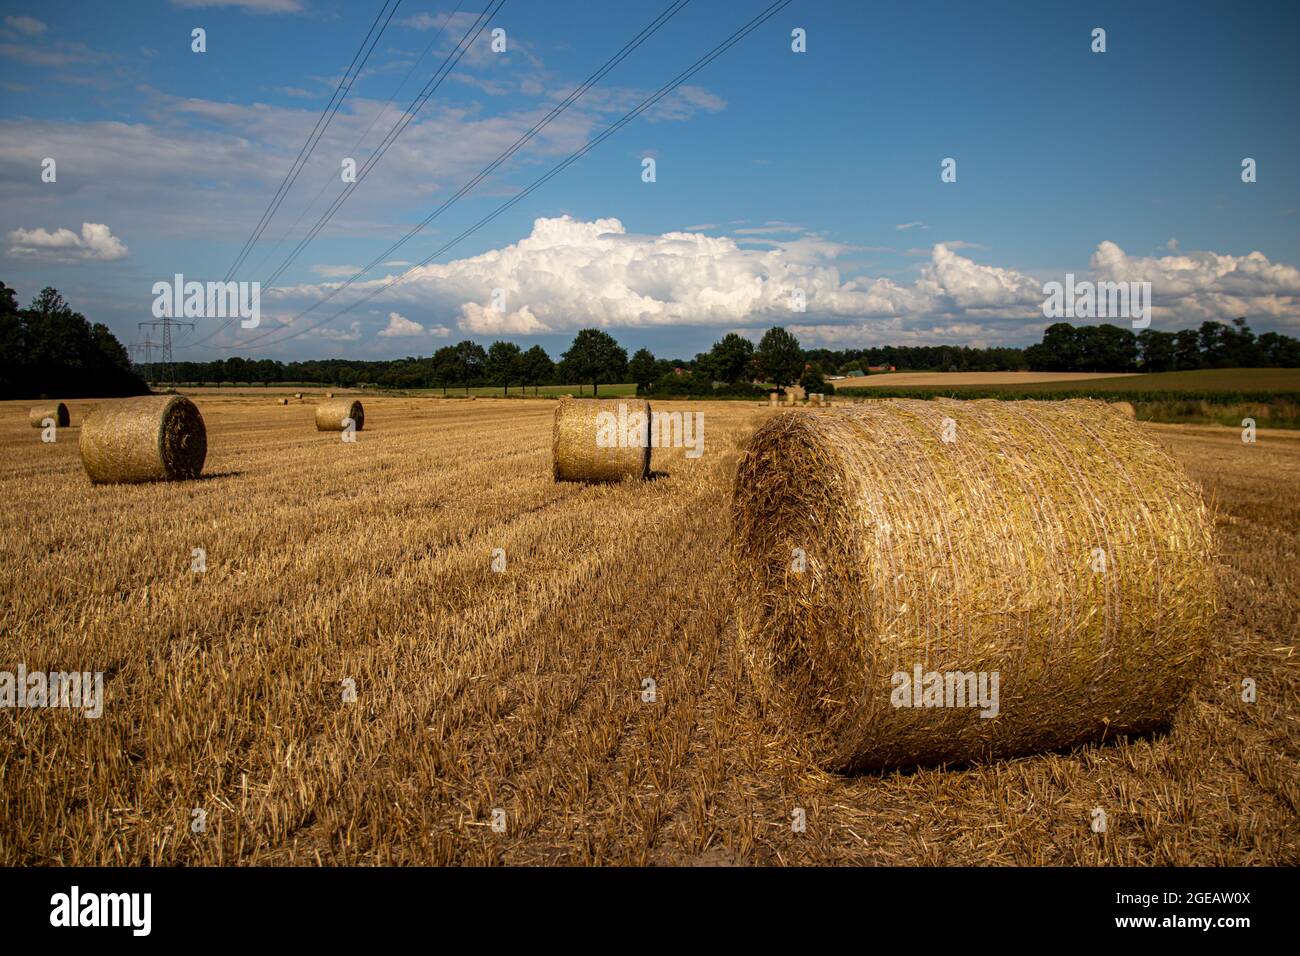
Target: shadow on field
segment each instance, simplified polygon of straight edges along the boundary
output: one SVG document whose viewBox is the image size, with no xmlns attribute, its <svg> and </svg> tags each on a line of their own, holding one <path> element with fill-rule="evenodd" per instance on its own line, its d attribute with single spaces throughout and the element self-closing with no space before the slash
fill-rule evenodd
<svg viewBox="0 0 1300 956">
<path fill-rule="evenodd" d="M 984 770 L 997 765 L 1038 761 L 1052 756 L 1067 758 L 1076 757 L 1088 751 L 1099 750 L 1103 751 L 1143 741 L 1157 742 L 1169 735 L 1173 728 L 1172 723 L 1166 723 L 1148 730 L 1129 732 L 1100 740 L 1088 739 L 1054 748 L 1048 748 L 1030 753 L 987 759 L 976 759 L 960 761 L 929 761 L 903 767 L 849 769 L 837 774 L 847 780 L 875 777 L 910 777 L 925 771 L 939 770 L 947 772 L 973 771 Z"/>
</svg>

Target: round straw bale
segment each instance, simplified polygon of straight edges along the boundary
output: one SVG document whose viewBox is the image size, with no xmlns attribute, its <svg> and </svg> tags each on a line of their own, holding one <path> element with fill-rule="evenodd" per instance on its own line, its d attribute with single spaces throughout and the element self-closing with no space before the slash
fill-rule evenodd
<svg viewBox="0 0 1300 956">
<path fill-rule="evenodd" d="M 293 396 L 296 400 L 302 400 L 304 394 L 300 392 L 296 392 Z"/>
<path fill-rule="evenodd" d="M 769 406 L 776 406 L 779 401 L 779 394 L 775 391 L 769 393 Z"/>
<path fill-rule="evenodd" d="M 288 399 L 282 397 L 277 400 L 277 404 L 285 407 L 288 403 Z"/>
<path fill-rule="evenodd" d="M 40 428 L 45 427 L 43 423 L 47 419 L 52 419 L 58 427 L 67 427 L 70 423 L 69 411 L 65 403 L 59 402 L 58 403 L 44 404 L 32 407 L 29 412 L 29 422 L 32 427 Z"/>
<path fill-rule="evenodd" d="M 330 399 L 334 398 L 334 393 L 331 391 L 327 391 L 324 395 L 325 399 Z"/>
<path fill-rule="evenodd" d="M 362 431 L 364 424 L 364 408 L 359 400 L 343 398 L 324 401 L 316 405 L 315 418 L 316 426 L 319 431 L 341 431 L 345 429 L 344 419 L 351 418 L 355 424 L 355 430 Z"/>
<path fill-rule="evenodd" d="M 628 478 L 644 479 L 649 472 L 651 454 L 650 441 L 651 411 L 648 401 L 632 398 L 604 399 L 574 399 L 566 396 L 557 403 L 553 429 L 553 464 L 555 481 L 615 482 Z"/>
<path fill-rule="evenodd" d="M 1115 411 L 1119 412 L 1131 419 L 1136 419 L 1136 410 L 1134 405 L 1127 401 L 1117 401 L 1110 404 L 1111 408 Z"/>
<path fill-rule="evenodd" d="M 1031 402 L 894 400 L 772 417 L 749 439 L 738 464 L 731 506 L 738 631 L 757 693 L 779 726 L 807 744 L 809 755 L 832 770 L 851 771 L 1018 755 L 1155 729 L 1166 724 L 1200 668 L 1208 644 L 1215 603 L 1212 525 L 1198 490 L 1176 462 L 1131 422 L 1093 401 Z M 984 691 L 996 695 L 996 706 L 961 704 Z"/>
<path fill-rule="evenodd" d="M 201 473 L 207 448 L 205 424 L 197 406 L 180 394 L 138 397 L 99 405 L 83 422 L 80 437 L 80 452 L 85 471 L 93 483 L 122 483 L 195 478 Z"/>
</svg>

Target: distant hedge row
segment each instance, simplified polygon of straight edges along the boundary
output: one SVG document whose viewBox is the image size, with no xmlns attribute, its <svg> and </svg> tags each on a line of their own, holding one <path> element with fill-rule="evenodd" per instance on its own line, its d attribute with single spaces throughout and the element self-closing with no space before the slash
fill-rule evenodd
<svg viewBox="0 0 1300 956">
<path fill-rule="evenodd" d="M 882 387 L 856 390 L 849 394 L 858 398 L 909 398 L 920 399 L 949 398 L 961 400 L 986 399 L 1009 400 L 1038 400 L 1097 399 L 1107 401 L 1121 400 L 1138 402 L 1197 401 L 1220 405 L 1256 402 L 1300 402 L 1300 392 L 1292 391 L 1283 392 L 1273 391 L 1147 390 L 1028 389 L 982 388 Z"/>
</svg>

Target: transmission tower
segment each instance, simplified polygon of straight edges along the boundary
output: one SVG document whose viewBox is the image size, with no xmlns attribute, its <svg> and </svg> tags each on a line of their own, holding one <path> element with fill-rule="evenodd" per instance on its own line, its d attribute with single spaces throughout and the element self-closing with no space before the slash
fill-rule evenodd
<svg viewBox="0 0 1300 956">
<path fill-rule="evenodd" d="M 147 369 L 152 363 L 153 350 L 156 344 L 150 338 L 148 334 L 146 334 L 143 342 L 132 343 L 128 348 L 136 355 L 138 364 Z"/>
<path fill-rule="evenodd" d="M 161 352 L 161 361 L 164 366 L 170 384 L 175 385 L 175 375 L 173 355 L 173 329 L 180 328 L 194 328 L 194 323 L 181 322 L 168 317 L 137 323 L 140 329 L 161 329 L 162 341 L 158 343 L 146 343 Z M 146 332 L 146 341 L 148 337 Z"/>
</svg>

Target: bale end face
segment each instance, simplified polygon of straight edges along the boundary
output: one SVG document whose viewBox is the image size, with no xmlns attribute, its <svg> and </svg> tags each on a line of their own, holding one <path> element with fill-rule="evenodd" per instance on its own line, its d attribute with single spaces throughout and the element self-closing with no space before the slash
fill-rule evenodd
<svg viewBox="0 0 1300 956">
<path fill-rule="evenodd" d="M 343 431 L 347 428 L 346 420 L 351 419 L 354 424 L 355 430 L 360 431 L 364 429 L 364 408 L 359 400 L 345 398 L 324 401 L 317 405 L 315 412 L 315 422 L 318 431 Z"/>
<path fill-rule="evenodd" d="M 80 439 L 80 451 L 84 468 L 92 483 L 127 483 L 191 479 L 200 476 L 206 457 L 206 427 L 197 406 L 183 395 L 161 395 L 128 399 L 99 406 L 83 422 Z"/>
<path fill-rule="evenodd" d="M 1214 608 L 1213 530 L 1198 491 L 1175 462 L 1133 425 L 1094 402 L 930 402 L 885 400 L 815 413 L 797 412 L 772 418 L 752 436 L 738 464 L 731 508 L 738 626 L 754 687 L 772 715 L 828 769 L 853 771 L 1019 755 L 1154 729 L 1167 723 L 1198 672 L 1209 641 Z M 993 700 L 967 704 L 991 688 Z"/>
<path fill-rule="evenodd" d="M 1134 405 L 1127 401 L 1119 401 L 1111 403 L 1111 409 L 1121 414 L 1130 419 L 1136 420 L 1136 410 Z"/>
<path fill-rule="evenodd" d="M 650 437 L 651 411 L 649 403 L 639 399 L 574 399 L 566 396 L 560 399 L 555 412 L 553 431 L 553 472 L 555 480 L 593 483 L 616 482 L 628 479 L 644 479 L 649 475 L 651 455 Z"/>
<path fill-rule="evenodd" d="M 52 420 L 57 427 L 66 427 L 70 425 L 70 416 L 68 408 L 65 403 L 60 402 L 51 404 L 44 404 L 32 407 L 29 412 L 29 422 L 32 427 L 39 428 L 46 427 L 45 420 Z"/>
</svg>

